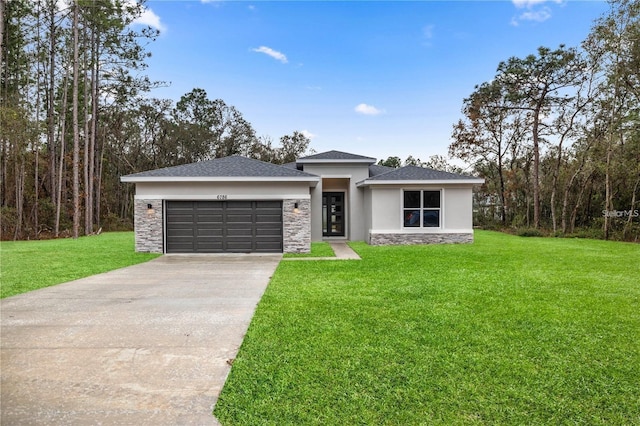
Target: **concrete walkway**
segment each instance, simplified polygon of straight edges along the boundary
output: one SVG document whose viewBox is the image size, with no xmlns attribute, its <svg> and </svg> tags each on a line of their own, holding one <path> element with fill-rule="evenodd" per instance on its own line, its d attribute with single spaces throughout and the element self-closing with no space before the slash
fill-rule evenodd
<svg viewBox="0 0 640 426">
<path fill-rule="evenodd" d="M 0 424 L 5 425 L 39 424 L 56 425 L 197 425 L 218 424 L 211 413 L 257 305 L 282 255 L 238 255 L 206 256 L 174 255 L 161 257 L 146 263 L 4 299 L 0 303 L 1 314 L 0 375 Z"/>
<path fill-rule="evenodd" d="M 299 257 L 285 258 L 282 260 L 291 261 L 299 261 L 322 260 L 361 260 L 360 256 L 354 251 L 344 242 L 328 242 L 334 251 L 335 257 Z"/>
</svg>

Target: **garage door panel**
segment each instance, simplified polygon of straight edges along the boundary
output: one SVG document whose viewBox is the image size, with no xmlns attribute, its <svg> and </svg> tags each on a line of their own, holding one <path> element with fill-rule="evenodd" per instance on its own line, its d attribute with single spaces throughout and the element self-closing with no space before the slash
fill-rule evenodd
<svg viewBox="0 0 640 426">
<path fill-rule="evenodd" d="M 196 219 L 199 224 L 208 223 L 222 223 L 224 218 L 223 214 L 203 214 L 199 213 L 196 215 Z"/>
<path fill-rule="evenodd" d="M 253 221 L 253 215 L 249 213 L 250 214 L 227 214 L 226 218 L 226 222 L 229 224 L 234 223 L 241 223 L 248 224 L 250 225 Z"/>
<path fill-rule="evenodd" d="M 225 235 L 222 229 L 205 229 L 199 228 L 196 230 L 197 234 L 196 237 L 200 238 L 207 237 L 217 237 L 221 238 Z"/>
<path fill-rule="evenodd" d="M 245 201 L 241 200 L 213 201 L 171 201 L 166 204 L 167 219 L 166 228 L 167 253 L 199 252 L 206 253 L 229 252 L 282 252 L 282 201 Z"/>
</svg>

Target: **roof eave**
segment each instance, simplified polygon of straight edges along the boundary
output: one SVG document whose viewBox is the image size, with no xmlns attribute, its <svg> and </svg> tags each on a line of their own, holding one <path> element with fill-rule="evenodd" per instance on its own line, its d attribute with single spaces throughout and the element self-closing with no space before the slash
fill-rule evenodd
<svg viewBox="0 0 640 426">
<path fill-rule="evenodd" d="M 372 158 L 368 158 L 364 159 L 301 159 L 297 160 L 297 164 L 312 164 L 316 163 L 327 164 L 334 163 L 347 164 L 360 163 L 370 165 L 376 162 L 376 159 Z"/>
<path fill-rule="evenodd" d="M 173 182 L 307 182 L 316 184 L 320 181 L 320 177 L 313 176 L 287 177 L 278 177 L 226 176 L 222 177 L 216 176 L 143 176 L 127 175 L 120 178 L 121 182 L 134 183 Z"/>
<path fill-rule="evenodd" d="M 427 180 L 384 180 L 366 179 L 356 183 L 356 187 L 361 187 L 375 185 L 449 185 L 454 184 L 473 185 L 485 183 L 484 179 L 476 178 L 471 178 L 469 179 L 449 179 Z"/>
</svg>

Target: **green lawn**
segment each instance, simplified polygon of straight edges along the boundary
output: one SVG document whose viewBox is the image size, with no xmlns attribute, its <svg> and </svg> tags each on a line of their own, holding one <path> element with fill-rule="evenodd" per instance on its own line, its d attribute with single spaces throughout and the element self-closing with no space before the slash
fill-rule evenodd
<svg viewBox="0 0 640 426">
<path fill-rule="evenodd" d="M 76 240 L 66 239 L 31 241 L 0 242 L 0 297 L 6 297 L 80 278 L 139 263 L 155 258 L 157 254 L 134 253 L 134 232 L 114 232 L 94 236 L 82 237 Z"/>
<path fill-rule="evenodd" d="M 325 242 L 311 242 L 311 248 L 310 253 L 287 253 L 282 256 L 286 258 L 305 257 L 335 257 L 335 253 L 329 243 Z"/>
<path fill-rule="evenodd" d="M 580 239 L 525 238 L 490 232 L 477 232 L 475 244 L 398 247 L 371 247 L 361 243 L 351 244 L 364 260 L 329 262 L 281 262 L 260 304 L 214 411 L 224 425 L 415 425 L 520 424 L 623 425 L 640 424 L 640 245 Z"/>
</svg>

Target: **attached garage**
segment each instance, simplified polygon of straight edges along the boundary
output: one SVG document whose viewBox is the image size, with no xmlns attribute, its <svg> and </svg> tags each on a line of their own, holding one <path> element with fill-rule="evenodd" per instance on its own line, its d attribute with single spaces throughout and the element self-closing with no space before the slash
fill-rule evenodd
<svg viewBox="0 0 640 426">
<path fill-rule="evenodd" d="M 136 184 L 134 211 L 135 245 L 138 252 L 175 253 L 309 253 L 311 240 L 310 193 L 320 180 L 318 176 L 289 167 L 281 166 L 239 156 L 231 156 L 211 160 L 137 173 L 120 177 L 122 181 Z"/>
<path fill-rule="evenodd" d="M 283 218 L 281 201 L 247 201 L 166 201 L 165 212 L 166 253 L 246 253 L 250 252 L 265 253 L 283 253 Z"/>
</svg>

